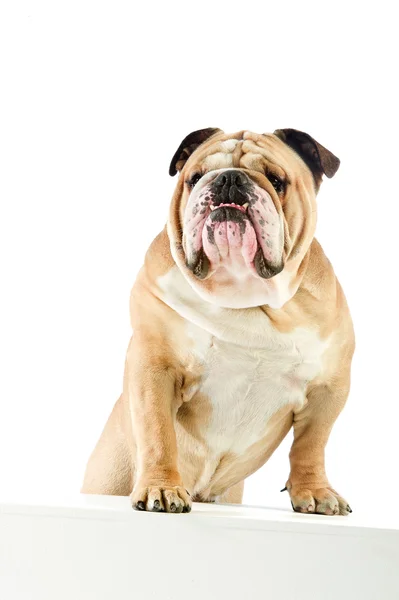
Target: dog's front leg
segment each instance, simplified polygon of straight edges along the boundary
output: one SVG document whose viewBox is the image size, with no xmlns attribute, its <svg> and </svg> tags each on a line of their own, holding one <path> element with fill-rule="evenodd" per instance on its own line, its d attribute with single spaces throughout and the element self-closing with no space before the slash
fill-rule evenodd
<svg viewBox="0 0 399 600">
<path fill-rule="evenodd" d="M 179 513 L 191 511 L 191 499 L 183 484 L 177 465 L 177 445 L 174 424 L 175 417 L 178 407 L 177 394 L 179 387 L 177 367 L 172 364 L 167 354 L 163 354 L 159 343 L 138 333 L 133 336 L 127 353 L 124 388 L 128 398 L 134 439 L 136 449 L 134 483 L 131 499 L 133 507 L 138 510 Z"/>
<path fill-rule="evenodd" d="M 317 385 L 308 395 L 308 401 L 306 407 L 294 415 L 294 439 L 290 454 L 290 475 L 286 485 L 291 498 L 293 509 L 298 512 L 315 513 L 330 515 L 340 514 L 345 515 L 352 511 L 348 504 L 331 486 L 328 480 L 325 469 L 325 447 L 334 423 L 346 401 L 349 390 L 349 375 L 340 381 L 335 381 L 333 385 Z"/>
</svg>

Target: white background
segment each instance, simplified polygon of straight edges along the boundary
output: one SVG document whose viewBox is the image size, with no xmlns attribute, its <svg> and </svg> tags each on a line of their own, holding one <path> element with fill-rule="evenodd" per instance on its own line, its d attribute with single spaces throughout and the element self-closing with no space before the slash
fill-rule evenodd
<svg viewBox="0 0 399 600">
<path fill-rule="evenodd" d="M 169 160 L 183 137 L 194 129 L 211 126 L 233 132 L 242 129 L 267 132 L 289 126 L 306 131 L 341 158 L 342 164 L 335 178 L 324 182 L 319 197 L 319 221 L 317 235 L 334 266 L 348 298 L 358 336 L 350 400 L 333 431 L 326 456 L 331 483 L 358 509 L 382 511 L 387 504 L 396 505 L 398 487 L 398 311 L 397 280 L 398 154 L 397 35 L 392 2 L 297 3 L 239 2 L 165 2 L 151 3 L 83 1 L 53 2 L 15 2 L 4 0 L 0 17 L 1 102 L 0 335 L 0 495 L 23 497 L 35 494 L 78 491 L 88 456 L 121 389 L 125 353 L 130 335 L 128 295 L 149 243 L 164 225 L 175 181 L 168 177 Z M 247 503 L 289 506 L 288 496 L 278 493 L 288 477 L 288 437 L 266 466 L 248 481 L 245 499 Z"/>
</svg>

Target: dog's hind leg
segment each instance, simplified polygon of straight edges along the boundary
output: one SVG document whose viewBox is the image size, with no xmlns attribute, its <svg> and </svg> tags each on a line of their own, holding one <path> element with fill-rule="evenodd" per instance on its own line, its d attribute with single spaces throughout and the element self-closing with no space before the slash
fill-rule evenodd
<svg viewBox="0 0 399 600">
<path fill-rule="evenodd" d="M 230 487 L 224 494 L 218 497 L 217 503 L 236 504 L 242 504 L 243 495 L 244 489 L 244 480 Z"/>
<path fill-rule="evenodd" d="M 133 482 L 133 476 L 132 453 L 128 446 L 125 433 L 122 426 L 123 408 L 122 395 L 116 403 L 100 437 L 88 461 L 81 492 L 87 494 L 99 494 L 127 496 L 132 492 Z"/>
</svg>

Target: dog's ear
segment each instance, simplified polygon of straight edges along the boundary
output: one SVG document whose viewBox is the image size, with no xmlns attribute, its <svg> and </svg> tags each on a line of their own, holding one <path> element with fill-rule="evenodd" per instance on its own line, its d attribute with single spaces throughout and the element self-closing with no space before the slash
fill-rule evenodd
<svg viewBox="0 0 399 600">
<path fill-rule="evenodd" d="M 340 161 L 337 157 L 306 133 L 293 129 L 278 129 L 273 133 L 299 154 L 312 172 L 316 183 L 320 184 L 323 173 L 329 178 L 333 177 L 339 168 Z"/>
<path fill-rule="evenodd" d="M 173 177 L 176 173 L 182 169 L 189 156 L 205 141 L 216 133 L 221 133 L 222 130 L 215 128 L 207 128 L 192 132 L 184 138 L 174 155 L 170 164 L 169 173 Z"/>
</svg>

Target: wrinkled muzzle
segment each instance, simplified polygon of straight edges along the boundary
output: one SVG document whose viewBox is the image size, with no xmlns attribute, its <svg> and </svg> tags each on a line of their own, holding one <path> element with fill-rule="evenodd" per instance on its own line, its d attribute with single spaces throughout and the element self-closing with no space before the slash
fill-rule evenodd
<svg viewBox="0 0 399 600">
<path fill-rule="evenodd" d="M 270 194 L 251 179 L 246 172 L 240 169 L 222 169 L 210 172 L 200 179 L 191 192 L 184 214 L 183 233 L 183 244 L 188 268 L 200 279 L 208 277 L 221 266 L 231 269 L 250 269 L 255 276 L 267 279 L 279 273 L 283 268 L 284 231 L 282 218 L 277 209 Z"/>
</svg>

